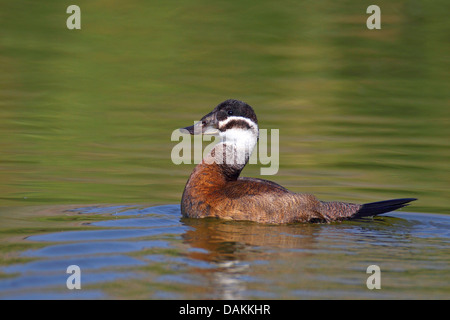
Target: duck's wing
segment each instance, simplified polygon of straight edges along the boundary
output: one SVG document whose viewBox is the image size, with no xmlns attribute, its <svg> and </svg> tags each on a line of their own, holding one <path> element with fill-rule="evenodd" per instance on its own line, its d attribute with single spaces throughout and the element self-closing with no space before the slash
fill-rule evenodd
<svg viewBox="0 0 450 320">
<path fill-rule="evenodd" d="M 263 189 L 267 188 L 268 190 L 266 191 L 274 191 L 274 190 L 283 192 L 290 192 L 289 190 L 278 184 L 272 181 L 258 178 L 244 177 L 240 177 L 237 179 L 238 183 L 246 184 L 249 183 L 253 186 Z"/>
<path fill-rule="evenodd" d="M 283 224 L 288 223 L 318 221 L 324 221 L 325 219 L 318 210 L 321 204 L 313 195 L 293 193 L 276 183 L 268 180 L 253 178 L 242 177 L 234 181 L 227 183 L 225 187 L 218 190 L 213 194 L 210 194 L 211 207 L 215 208 L 215 212 L 211 212 L 211 216 L 215 216 L 226 219 L 239 220 L 248 220 L 263 223 Z"/>
<path fill-rule="evenodd" d="M 213 206 L 217 209 L 218 217 L 236 220 L 247 220 L 265 223 L 273 223 L 277 224 L 303 222 L 327 222 L 347 220 L 377 215 L 396 210 L 405 206 L 417 199 L 413 198 L 394 199 L 364 204 L 359 204 L 340 202 L 321 202 L 315 196 L 308 194 L 294 193 L 274 182 L 262 179 L 242 177 L 235 181 L 229 183 L 217 192 L 211 199 L 215 202 Z"/>
</svg>

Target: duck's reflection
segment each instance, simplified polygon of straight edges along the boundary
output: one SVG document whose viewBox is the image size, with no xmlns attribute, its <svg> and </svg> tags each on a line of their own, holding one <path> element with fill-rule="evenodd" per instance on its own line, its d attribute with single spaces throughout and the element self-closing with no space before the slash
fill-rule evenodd
<svg viewBox="0 0 450 320">
<path fill-rule="evenodd" d="M 225 299 L 242 299 L 249 294 L 243 294 L 250 291 L 249 284 L 255 282 L 255 272 L 249 270 L 254 266 L 264 267 L 271 265 L 266 261 L 280 259 L 282 254 L 284 260 L 288 254 L 300 254 L 309 255 L 308 251 L 314 248 L 317 235 L 320 231 L 320 226 L 303 224 L 291 225 L 265 225 L 248 222 L 239 222 L 208 219 L 182 219 L 183 223 L 192 228 L 182 235 L 184 242 L 191 247 L 187 254 L 189 258 L 213 264 L 214 268 L 195 269 L 208 279 L 212 298 Z M 295 248 L 295 253 L 289 250 Z"/>
</svg>

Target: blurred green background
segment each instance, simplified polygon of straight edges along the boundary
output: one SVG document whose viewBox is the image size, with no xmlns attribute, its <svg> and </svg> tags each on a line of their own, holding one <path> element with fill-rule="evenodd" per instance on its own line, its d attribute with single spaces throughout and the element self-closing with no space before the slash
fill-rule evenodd
<svg viewBox="0 0 450 320">
<path fill-rule="evenodd" d="M 192 0 L 188 1 L 0 1 L 0 206 L 101 203 L 178 203 L 186 181 L 194 165 L 173 165 L 170 155 L 175 143 L 170 140 L 173 129 L 192 124 L 224 99 L 234 98 L 246 101 L 256 109 L 261 129 L 280 129 L 280 169 L 277 175 L 262 177 L 280 183 L 293 191 L 315 193 L 320 199 L 365 202 L 400 197 L 419 197 L 411 211 L 449 213 L 450 159 L 449 118 L 449 1 L 442 1 L 229 1 Z M 66 9 L 71 3 L 81 7 L 81 30 L 68 30 Z M 381 30 L 368 30 L 366 8 L 375 3 L 381 8 Z M 259 177 L 260 165 L 249 165 L 242 174 Z"/>
</svg>

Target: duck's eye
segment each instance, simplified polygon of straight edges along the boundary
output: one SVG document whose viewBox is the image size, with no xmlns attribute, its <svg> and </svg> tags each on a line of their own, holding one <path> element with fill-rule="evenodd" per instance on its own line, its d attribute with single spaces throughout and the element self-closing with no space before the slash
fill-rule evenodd
<svg viewBox="0 0 450 320">
<path fill-rule="evenodd" d="M 227 111 L 228 115 L 233 115 L 233 111 L 231 110 L 229 110 Z"/>
</svg>

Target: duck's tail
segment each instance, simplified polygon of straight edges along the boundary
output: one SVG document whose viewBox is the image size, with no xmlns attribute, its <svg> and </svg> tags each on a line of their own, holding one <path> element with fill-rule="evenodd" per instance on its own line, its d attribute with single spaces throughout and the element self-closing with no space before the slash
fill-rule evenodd
<svg viewBox="0 0 450 320">
<path fill-rule="evenodd" d="M 370 216 L 374 216 L 388 212 L 393 211 L 406 206 L 411 202 L 417 200 L 416 198 L 403 198 L 401 199 L 395 199 L 382 201 L 363 204 L 355 214 L 351 217 L 352 219 L 356 218 L 360 218 Z"/>
</svg>

